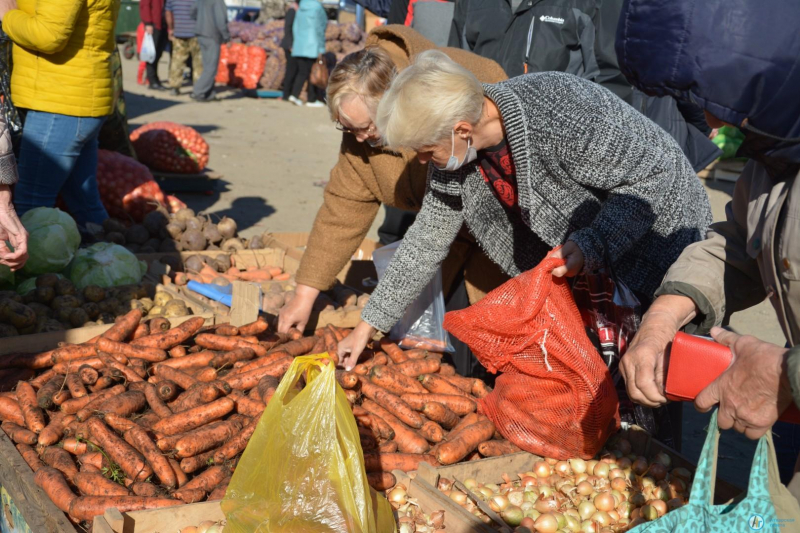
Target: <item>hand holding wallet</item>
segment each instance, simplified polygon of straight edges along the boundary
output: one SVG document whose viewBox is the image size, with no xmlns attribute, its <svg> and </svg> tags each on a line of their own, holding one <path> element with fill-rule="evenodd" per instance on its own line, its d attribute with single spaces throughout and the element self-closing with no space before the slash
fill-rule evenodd
<svg viewBox="0 0 800 533">
<path fill-rule="evenodd" d="M 730 366 L 734 355 L 728 347 L 709 339 L 679 332 L 672 341 L 665 387 L 665 394 L 668 399 L 676 401 L 693 401 L 700 392 L 710 384 Z M 800 412 L 793 402 L 780 417 L 780 421 L 800 424 Z"/>
</svg>

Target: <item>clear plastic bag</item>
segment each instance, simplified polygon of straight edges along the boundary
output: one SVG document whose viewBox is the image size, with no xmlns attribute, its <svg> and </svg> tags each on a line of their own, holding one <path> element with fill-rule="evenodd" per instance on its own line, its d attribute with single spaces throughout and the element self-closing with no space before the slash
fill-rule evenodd
<svg viewBox="0 0 800 533">
<path fill-rule="evenodd" d="M 155 59 L 156 55 L 156 50 L 154 40 L 152 34 L 146 33 L 143 40 L 141 48 L 139 54 L 139 60 L 148 63 L 153 63 Z"/>
<path fill-rule="evenodd" d="M 394 532 L 396 528 L 389 501 L 369 488 L 357 426 L 345 394 L 336 381 L 334 368 L 326 354 L 296 357 L 266 408 L 251 439 L 238 464 L 221 505 L 227 519 L 226 533 L 280 532 L 291 533 L 334 532 L 375 533 Z M 304 380 L 306 385 L 301 389 L 296 386 Z"/>
<path fill-rule="evenodd" d="M 453 352 L 454 348 L 450 342 L 448 334 L 443 326 L 445 307 L 442 284 L 442 275 L 440 267 L 435 276 L 418 297 L 406 311 L 403 317 L 390 331 L 389 337 L 405 349 L 422 348 L 440 352 Z M 377 249 L 373 253 L 373 260 L 379 280 L 382 278 L 402 240 Z"/>
</svg>

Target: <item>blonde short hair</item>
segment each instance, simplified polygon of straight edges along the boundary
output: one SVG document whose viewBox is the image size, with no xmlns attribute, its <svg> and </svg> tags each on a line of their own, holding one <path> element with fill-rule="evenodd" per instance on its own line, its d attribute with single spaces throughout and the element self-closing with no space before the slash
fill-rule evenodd
<svg viewBox="0 0 800 533">
<path fill-rule="evenodd" d="M 367 106 L 371 116 L 375 115 L 378 103 L 381 98 L 390 85 L 396 73 L 396 68 L 389 54 L 377 46 L 371 46 L 348 55 L 340 62 L 336 66 L 330 74 L 327 89 L 327 100 L 331 119 L 339 122 L 341 105 L 346 101 L 352 98 L 361 98 Z"/>
<path fill-rule="evenodd" d="M 466 121 L 474 125 L 480 120 L 483 107 L 484 94 L 482 85 L 473 74 L 453 61 L 444 52 L 429 50 L 419 54 L 413 64 L 399 73 L 379 103 L 375 123 L 386 146 L 393 148 L 404 148 L 416 150 L 434 145 L 449 137 L 456 123 L 460 121 Z"/>
</svg>

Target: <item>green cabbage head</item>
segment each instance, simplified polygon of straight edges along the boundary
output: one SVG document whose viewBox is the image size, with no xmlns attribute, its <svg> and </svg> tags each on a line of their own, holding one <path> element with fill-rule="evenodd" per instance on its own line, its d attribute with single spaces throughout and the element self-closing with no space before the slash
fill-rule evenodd
<svg viewBox="0 0 800 533">
<path fill-rule="evenodd" d="M 29 234 L 28 245 L 29 258 L 22 271 L 29 276 L 37 276 L 41 274 L 62 272 L 69 264 L 73 258 L 80 244 L 81 238 L 75 221 L 67 214 L 56 208 L 39 207 L 26 212 L 20 219 Z"/>
<path fill-rule="evenodd" d="M 68 277 L 79 290 L 89 285 L 95 285 L 101 287 L 108 287 L 139 283 L 147 270 L 146 263 L 137 259 L 135 255 L 125 248 L 119 245 L 111 243 L 98 243 L 86 248 L 78 250 L 69 268 Z"/>
</svg>

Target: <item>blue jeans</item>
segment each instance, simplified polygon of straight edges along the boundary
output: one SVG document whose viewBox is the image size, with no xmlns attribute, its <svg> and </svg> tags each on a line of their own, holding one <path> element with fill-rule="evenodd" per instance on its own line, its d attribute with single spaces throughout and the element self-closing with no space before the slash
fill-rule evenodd
<svg viewBox="0 0 800 533">
<path fill-rule="evenodd" d="M 26 115 L 21 142 L 18 168 L 19 172 L 19 183 L 15 186 L 14 201 L 17 212 L 21 215 L 31 209 L 42 206 L 53 207 L 60 193 L 73 217 L 80 226 L 88 222 L 100 224 L 109 217 L 100 199 L 96 177 L 98 156 L 98 134 L 106 117 L 77 117 L 30 110 Z"/>
</svg>

